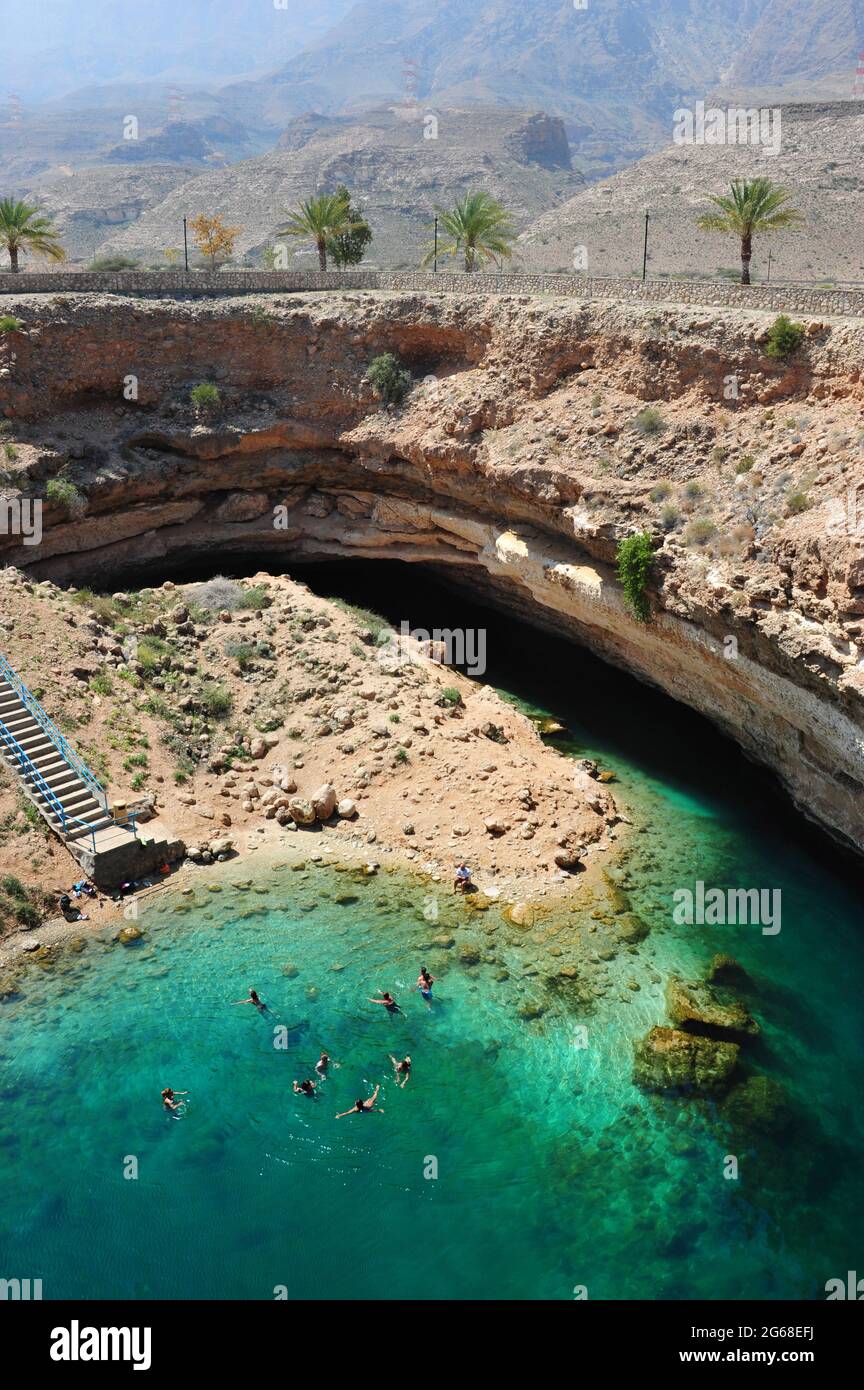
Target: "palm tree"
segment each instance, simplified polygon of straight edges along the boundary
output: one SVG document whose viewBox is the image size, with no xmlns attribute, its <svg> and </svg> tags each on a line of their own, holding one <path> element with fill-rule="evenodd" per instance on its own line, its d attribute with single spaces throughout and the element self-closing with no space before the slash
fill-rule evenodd
<svg viewBox="0 0 864 1390">
<path fill-rule="evenodd" d="M 334 194 L 323 194 L 303 202 L 290 216 L 287 225 L 276 234 L 280 236 L 287 235 L 314 240 L 318 252 L 319 266 L 322 271 L 327 271 L 327 243 L 329 239 L 344 235 L 349 229 L 350 202 L 342 195 L 341 191 Z"/>
<path fill-rule="evenodd" d="M 761 177 L 750 181 L 732 181 L 730 195 L 712 196 L 711 201 L 719 211 L 706 213 L 699 217 L 697 226 L 702 230 L 730 233 L 740 237 L 742 270 L 741 284 L 750 284 L 750 263 L 752 252 L 752 239 L 755 233 L 769 232 L 784 228 L 796 229 L 805 221 L 799 212 L 786 206 L 790 193 L 767 178 Z"/>
<path fill-rule="evenodd" d="M 478 259 L 498 262 L 511 256 L 513 250 L 509 244 L 516 236 L 509 214 L 488 192 L 468 192 L 451 210 L 437 209 L 443 229 L 450 239 L 439 250 L 440 255 L 464 255 L 464 267 L 467 274 L 476 271 Z M 433 259 L 435 253 L 433 245 L 423 257 L 422 265 L 427 266 Z"/>
<path fill-rule="evenodd" d="M 10 198 L 0 199 L 0 245 L 4 245 L 10 256 L 10 268 L 13 273 L 19 273 L 18 256 L 22 249 L 55 261 L 66 260 L 66 254 L 59 240 L 59 234 L 53 227 L 50 217 L 40 213 L 37 207 Z"/>
</svg>

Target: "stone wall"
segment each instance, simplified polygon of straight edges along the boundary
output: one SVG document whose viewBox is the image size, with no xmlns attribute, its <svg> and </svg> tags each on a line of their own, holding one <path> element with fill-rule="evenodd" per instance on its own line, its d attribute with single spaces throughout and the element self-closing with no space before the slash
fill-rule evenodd
<svg viewBox="0 0 864 1390">
<path fill-rule="evenodd" d="M 452 273 L 360 271 L 341 272 L 228 270 L 216 273 L 184 272 L 92 272 L 0 273 L 0 294 L 50 293 L 55 295 L 91 292 L 158 298 L 338 290 L 377 290 L 526 295 L 543 294 L 591 299 L 720 307 L 735 307 L 799 314 L 864 317 L 864 290 L 820 289 L 797 285 L 746 286 L 725 282 L 613 279 L 590 278 L 581 275 L 457 274 Z"/>
</svg>

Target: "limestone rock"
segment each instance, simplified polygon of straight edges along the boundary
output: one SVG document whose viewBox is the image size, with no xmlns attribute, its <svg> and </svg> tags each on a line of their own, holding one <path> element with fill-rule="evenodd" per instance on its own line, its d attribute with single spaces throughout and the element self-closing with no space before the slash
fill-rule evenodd
<svg viewBox="0 0 864 1390">
<path fill-rule="evenodd" d="M 671 1028 L 655 1026 L 635 1045 L 634 1082 L 644 1089 L 657 1092 L 681 1090 L 697 1095 L 708 1095 L 720 1092 L 727 1087 L 736 1068 L 740 1048 L 736 1043 L 717 1040 Z"/>
<path fill-rule="evenodd" d="M 674 976 L 669 978 L 666 988 L 666 1006 L 671 1022 L 691 1032 L 735 1038 L 756 1037 L 760 1031 L 758 1023 L 740 1003 L 723 1004 L 717 1000 L 707 986 L 687 983 Z"/>
</svg>

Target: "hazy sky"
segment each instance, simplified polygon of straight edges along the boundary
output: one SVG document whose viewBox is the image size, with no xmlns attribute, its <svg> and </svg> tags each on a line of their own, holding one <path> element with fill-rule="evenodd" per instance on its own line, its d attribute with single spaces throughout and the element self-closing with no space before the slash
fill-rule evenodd
<svg viewBox="0 0 864 1390">
<path fill-rule="evenodd" d="M 284 9 L 280 0 L 169 0 L 0 0 L 0 44 L 5 62 L 0 95 L 16 92 L 25 101 L 49 100 L 80 86 L 116 81 L 215 81 L 277 66 L 323 32 L 351 8 L 352 0 L 288 0 Z"/>
</svg>

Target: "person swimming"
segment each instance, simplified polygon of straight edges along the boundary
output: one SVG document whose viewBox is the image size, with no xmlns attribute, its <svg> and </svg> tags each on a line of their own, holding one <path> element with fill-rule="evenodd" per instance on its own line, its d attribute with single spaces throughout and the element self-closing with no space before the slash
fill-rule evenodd
<svg viewBox="0 0 864 1390">
<path fill-rule="evenodd" d="M 410 1077 L 412 1064 L 410 1056 L 406 1056 L 403 1061 L 398 1061 L 396 1057 L 391 1054 L 390 1057 L 394 1065 L 397 1084 L 402 1090 L 406 1086 Z"/>
<path fill-rule="evenodd" d="M 420 971 L 417 982 L 417 989 L 420 991 L 423 998 L 428 1001 L 432 1001 L 432 986 L 434 983 L 434 979 L 424 965 Z"/>
<path fill-rule="evenodd" d="M 355 1101 L 354 1106 L 349 1110 L 336 1115 L 336 1118 L 342 1118 L 348 1115 L 373 1111 L 380 1113 L 384 1113 L 383 1109 L 375 1104 L 380 1089 L 380 1085 L 376 1085 L 372 1096 L 366 1100 L 359 1098 Z"/>
<path fill-rule="evenodd" d="M 379 991 L 380 997 L 369 997 L 369 1002 L 384 1005 L 391 1014 L 401 1012 L 403 1012 L 389 991 Z"/>
<path fill-rule="evenodd" d="M 262 1001 L 257 991 L 250 986 L 248 998 L 238 1001 L 232 1001 L 232 1004 L 244 1004 L 251 1003 L 261 1012 L 266 1011 L 268 1006 Z"/>
<path fill-rule="evenodd" d="M 170 1113 L 180 1112 L 187 1102 L 177 1100 L 176 1096 L 188 1096 L 188 1091 L 175 1092 L 172 1088 L 164 1088 L 162 1094 L 163 1108 Z"/>
<path fill-rule="evenodd" d="M 322 1050 L 321 1054 L 318 1061 L 315 1065 L 315 1070 L 317 1074 L 322 1080 L 326 1078 L 332 1060 L 326 1051 Z M 338 1062 L 332 1061 L 333 1068 L 338 1068 Z"/>
<path fill-rule="evenodd" d="M 316 1099 L 316 1086 L 311 1080 L 306 1079 L 299 1083 L 295 1079 L 293 1083 L 293 1089 L 294 1093 L 304 1095 Z"/>
</svg>

